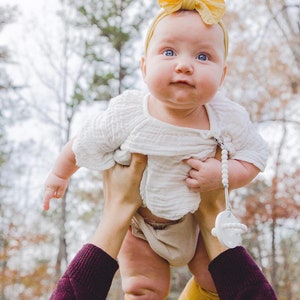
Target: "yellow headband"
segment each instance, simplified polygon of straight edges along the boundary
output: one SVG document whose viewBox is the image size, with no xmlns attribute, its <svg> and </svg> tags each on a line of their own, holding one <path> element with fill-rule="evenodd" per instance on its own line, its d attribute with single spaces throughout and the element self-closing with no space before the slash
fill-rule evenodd
<svg viewBox="0 0 300 300">
<path fill-rule="evenodd" d="M 224 14 L 226 9 L 224 0 L 215 1 L 211 0 L 158 0 L 160 7 L 164 9 L 156 17 L 152 23 L 148 31 L 145 42 L 145 53 L 147 53 L 148 46 L 151 39 L 153 35 L 155 29 L 160 20 L 169 15 L 175 12 L 182 10 L 194 10 L 198 12 L 204 23 L 208 25 L 217 24 L 221 27 L 224 34 L 225 60 L 227 58 L 228 52 L 228 34 L 224 24 L 221 19 Z"/>
</svg>

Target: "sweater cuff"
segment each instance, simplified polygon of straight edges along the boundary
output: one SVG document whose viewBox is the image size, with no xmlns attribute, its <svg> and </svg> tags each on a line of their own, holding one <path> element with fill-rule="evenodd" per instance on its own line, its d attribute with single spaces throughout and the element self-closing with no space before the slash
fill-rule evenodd
<svg viewBox="0 0 300 300">
<path fill-rule="evenodd" d="M 83 285 L 85 289 L 96 293 L 96 298 L 103 294 L 104 290 L 109 290 L 113 278 L 115 273 L 118 269 L 118 265 L 117 261 L 100 248 L 92 244 L 85 244 L 82 248 L 77 254 L 72 261 L 68 269 L 70 278 L 75 279 L 78 283 Z"/>
<path fill-rule="evenodd" d="M 259 285 L 266 283 L 266 279 L 256 263 L 248 253 L 241 245 L 235 248 L 229 249 L 222 253 L 218 256 L 211 262 L 209 266 L 209 270 L 212 276 L 217 288 L 219 294 L 222 299 L 229 299 L 239 291 L 246 289 L 250 286 L 254 286 Z"/>
</svg>

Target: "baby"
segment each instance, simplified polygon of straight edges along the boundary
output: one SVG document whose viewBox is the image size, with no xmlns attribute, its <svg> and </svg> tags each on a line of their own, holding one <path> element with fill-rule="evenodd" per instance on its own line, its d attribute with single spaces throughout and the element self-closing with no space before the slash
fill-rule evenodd
<svg viewBox="0 0 300 300">
<path fill-rule="evenodd" d="M 65 145 L 45 183 L 44 209 L 48 211 L 51 198 L 61 198 L 67 187 L 69 179 L 79 166 L 99 170 L 108 169 L 116 163 L 129 165 L 131 153 L 142 153 L 149 157 L 140 188 L 143 204 L 133 219 L 119 255 L 119 262 L 125 299 L 165 299 L 169 293 L 170 266 L 180 266 L 188 264 L 195 254 L 199 232 L 198 226 L 193 214 L 197 211 L 200 201 L 200 192 L 222 188 L 221 175 L 221 162 L 214 158 L 218 147 L 218 141 L 222 140 L 229 153 L 229 181 L 230 189 L 238 188 L 250 182 L 265 166 L 267 155 L 266 144 L 256 131 L 246 111 L 239 105 L 231 101 L 218 92 L 226 75 L 226 59 L 228 51 L 228 39 L 226 30 L 221 19 L 225 10 L 224 0 L 215 1 L 215 6 L 205 3 L 210 1 L 191 0 L 175 1 L 159 1 L 163 9 L 155 19 L 149 29 L 145 46 L 145 54 L 142 58 L 141 67 L 144 80 L 149 90 L 147 93 L 135 90 L 129 90 L 111 100 L 108 109 L 87 122 L 76 136 Z M 192 271 L 197 279 L 204 266 L 193 266 Z M 198 160 L 190 160 L 186 163 L 190 157 Z"/>
</svg>

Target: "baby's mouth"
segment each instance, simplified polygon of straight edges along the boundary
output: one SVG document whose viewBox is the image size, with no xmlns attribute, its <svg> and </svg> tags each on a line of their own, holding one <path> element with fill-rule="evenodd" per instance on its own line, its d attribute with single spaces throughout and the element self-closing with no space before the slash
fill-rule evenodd
<svg viewBox="0 0 300 300">
<path fill-rule="evenodd" d="M 172 84 L 182 86 L 180 85 L 185 86 L 194 87 L 194 85 L 189 82 L 185 80 L 180 80 L 172 82 Z"/>
</svg>

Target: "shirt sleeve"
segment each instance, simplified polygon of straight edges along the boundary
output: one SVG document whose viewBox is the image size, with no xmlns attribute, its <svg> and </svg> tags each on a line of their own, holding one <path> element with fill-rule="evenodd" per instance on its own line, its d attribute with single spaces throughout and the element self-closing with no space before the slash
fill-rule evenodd
<svg viewBox="0 0 300 300">
<path fill-rule="evenodd" d="M 277 298 L 273 289 L 256 263 L 243 247 L 239 246 L 228 250 L 222 253 L 211 262 L 209 266 L 209 270 L 212 276 L 218 292 L 220 299 L 227 300 L 233 300 L 231 299 L 240 300 L 248 299 L 265 300 L 265 299 L 272 300 L 276 300 Z"/>
<path fill-rule="evenodd" d="M 241 114 L 238 116 L 236 124 L 231 124 L 233 128 L 233 133 L 232 138 L 234 142 L 235 147 L 235 151 L 229 156 L 234 159 L 246 161 L 253 164 L 261 171 L 265 169 L 268 156 L 269 152 L 267 144 L 258 132 L 254 125 L 251 121 L 248 113 L 245 109 L 241 109 Z"/>
<path fill-rule="evenodd" d="M 230 158 L 245 161 L 253 164 L 262 172 L 265 168 L 269 153 L 269 150 L 267 144 L 258 132 L 250 118 L 249 113 L 240 105 L 230 100 L 223 96 L 218 95 L 218 96 L 213 103 L 213 106 L 216 112 L 220 130 L 225 146 L 229 152 Z"/>
<path fill-rule="evenodd" d="M 82 300 L 105 300 L 110 288 L 114 275 L 118 268 L 117 262 L 105 252 L 101 249 L 92 244 L 86 244 L 77 254 L 71 262 L 66 271 L 61 278 L 58 283 L 49 300 L 75 300 L 73 299 Z"/>
<path fill-rule="evenodd" d="M 110 100 L 107 110 L 96 115 L 92 118 L 86 121 L 85 123 L 74 140 L 73 149 L 76 159 L 76 164 L 80 167 L 84 167 L 96 170 L 104 170 L 110 168 L 115 164 L 114 155 L 115 151 L 119 148 L 126 139 L 130 131 L 135 124 L 142 101 L 139 93 L 131 91 L 128 91 Z"/>
</svg>

